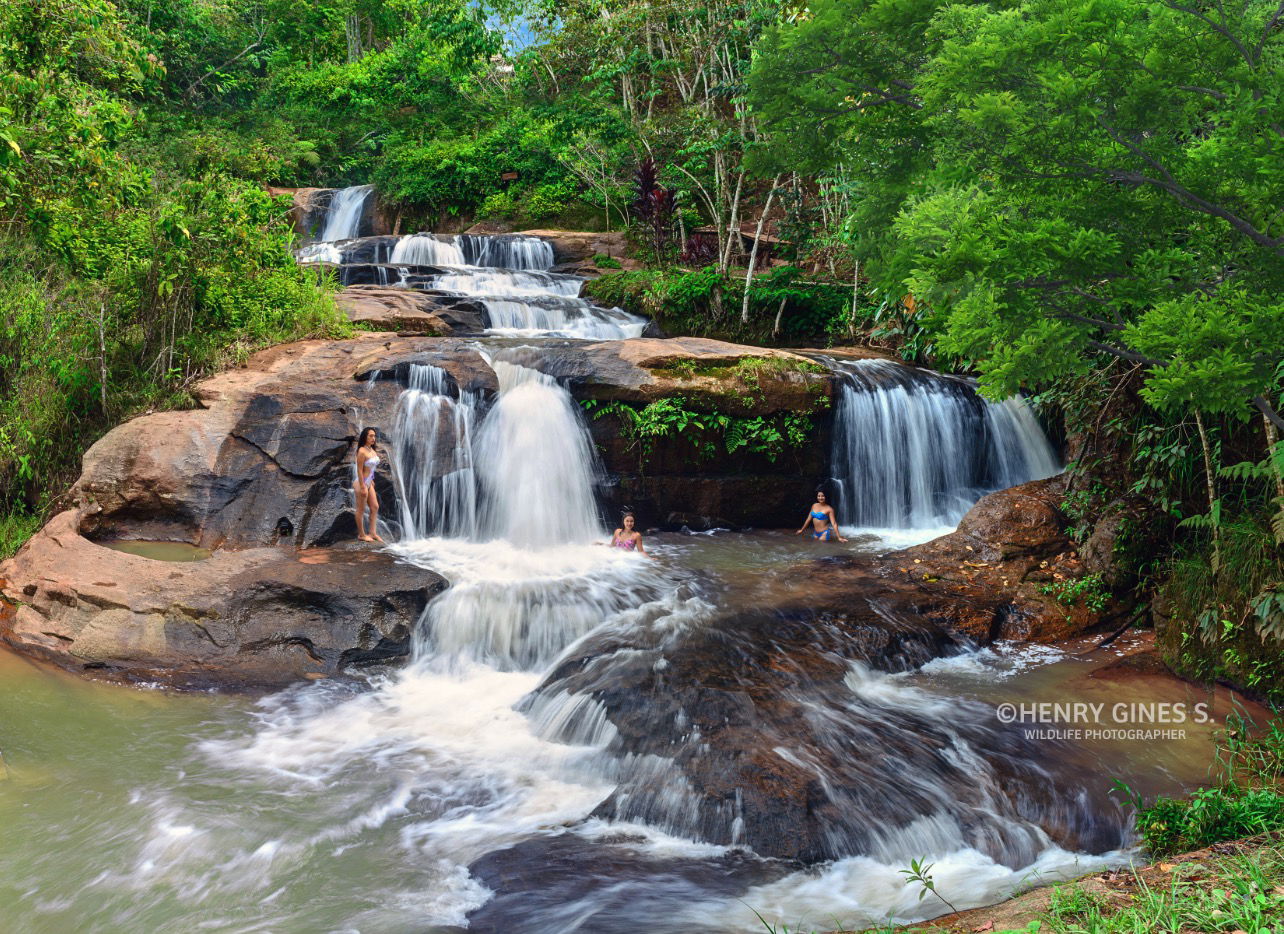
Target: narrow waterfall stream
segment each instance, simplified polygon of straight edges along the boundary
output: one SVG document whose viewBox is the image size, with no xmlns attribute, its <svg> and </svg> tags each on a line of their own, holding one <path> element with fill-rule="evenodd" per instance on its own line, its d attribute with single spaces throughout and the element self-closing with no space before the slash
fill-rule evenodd
<svg viewBox="0 0 1284 934">
<path fill-rule="evenodd" d="M 338 190 L 333 195 L 319 239 L 324 242 L 331 242 L 351 239 L 359 236 L 362 223 L 374 192 L 373 185 L 363 185 Z"/>
<path fill-rule="evenodd" d="M 57 878 L 62 897 L 39 897 L 29 932 L 65 930 L 89 914 L 106 930 L 456 932 L 721 934 L 762 930 L 758 915 L 791 930 L 918 920 L 944 911 L 900 874 L 916 858 L 933 863 L 936 887 L 960 908 L 990 903 L 1020 887 L 1127 861 L 1128 817 L 1107 793 L 1114 776 L 1147 793 L 1178 790 L 1202 777 L 1210 726 L 1170 744 L 1039 742 L 995 718 L 996 703 L 1092 698 L 1173 700 L 1182 687 L 1089 682 L 1094 663 L 1052 648 L 1003 645 L 978 650 L 860 593 L 850 599 L 861 625 L 843 628 L 795 598 L 825 566 L 783 532 L 647 535 L 655 560 L 598 544 L 610 536 L 594 492 L 601 473 L 581 409 L 557 380 L 515 362 L 514 342 L 529 347 L 548 337 L 622 338 L 641 333 L 644 321 L 579 299 L 579 278 L 552 272 L 552 249 L 539 238 L 417 235 L 381 239 L 390 276 L 485 302 L 491 333 L 472 342 L 496 372 L 498 394 L 461 389 L 441 367 L 410 364 L 385 440 L 397 493 L 395 555 L 450 581 L 416 623 L 410 664 L 361 679 L 310 682 L 259 700 L 133 692 L 27 670 L 0 654 L 3 676 L 25 687 L 10 702 L 18 739 L 62 770 L 53 790 L 4 813 L 22 859 L 0 859 L 0 886 L 23 898 Z M 962 382 L 884 363 L 846 364 L 833 466 L 843 524 L 923 534 L 953 523 L 983 491 L 1056 472 L 1056 458 L 1024 403 L 985 404 Z M 89 750 L 59 734 L 57 719 L 68 706 L 102 712 L 101 746 Z M 300 261 L 342 262 L 349 244 L 321 243 Z"/>
</svg>

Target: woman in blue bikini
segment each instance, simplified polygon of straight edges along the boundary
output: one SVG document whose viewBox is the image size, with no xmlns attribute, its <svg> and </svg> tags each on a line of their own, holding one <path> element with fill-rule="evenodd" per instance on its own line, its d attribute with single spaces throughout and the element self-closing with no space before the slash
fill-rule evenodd
<svg viewBox="0 0 1284 934">
<path fill-rule="evenodd" d="M 795 534 L 802 534 L 807 528 L 808 523 L 811 522 L 813 540 L 822 541 L 829 541 L 834 537 L 840 542 L 846 542 L 839 532 L 834 510 L 826 501 L 827 497 L 823 490 L 816 490 L 816 501 L 812 506 L 802 526 Z"/>
</svg>

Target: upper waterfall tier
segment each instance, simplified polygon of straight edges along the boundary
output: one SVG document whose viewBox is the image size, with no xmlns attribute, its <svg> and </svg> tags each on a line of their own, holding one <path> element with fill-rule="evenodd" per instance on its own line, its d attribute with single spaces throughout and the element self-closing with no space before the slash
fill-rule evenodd
<svg viewBox="0 0 1284 934">
<path fill-rule="evenodd" d="M 877 359 L 833 363 L 842 380 L 836 411 L 831 470 L 837 486 L 839 521 L 845 526 L 897 529 L 944 529 L 955 526 L 970 507 L 985 493 L 1053 475 L 1062 468 L 1031 408 L 1020 397 L 993 403 L 980 397 L 970 381 Z"/>
<path fill-rule="evenodd" d="M 319 239 L 328 242 L 351 239 L 360 235 L 362 222 L 374 191 L 373 186 L 365 185 L 346 188 L 335 191 L 331 198 Z"/>
<path fill-rule="evenodd" d="M 641 336 L 648 322 L 618 308 L 604 309 L 580 297 L 584 279 L 578 276 L 552 272 L 555 256 L 553 245 L 544 238 L 522 235 L 440 234 L 418 233 L 406 236 L 386 236 L 312 243 L 297 250 L 298 262 L 336 265 L 343 285 L 371 284 L 439 293 L 474 300 L 485 310 L 487 332 L 500 335 L 528 337 L 547 336 L 610 340 Z"/>
</svg>

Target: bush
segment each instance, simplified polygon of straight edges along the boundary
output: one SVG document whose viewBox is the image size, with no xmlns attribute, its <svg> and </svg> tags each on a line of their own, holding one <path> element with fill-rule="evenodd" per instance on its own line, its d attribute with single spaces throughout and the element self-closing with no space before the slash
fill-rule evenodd
<svg viewBox="0 0 1284 934">
<path fill-rule="evenodd" d="M 1233 715 L 1217 739 L 1217 766 L 1214 784 L 1183 799 L 1160 797 L 1147 805 L 1124 784 L 1116 783 L 1137 808 L 1136 826 L 1151 856 L 1161 857 L 1226 841 L 1284 828 L 1284 721 L 1276 720 L 1255 735 L 1252 723 Z"/>
<path fill-rule="evenodd" d="M 668 333 L 710 337 L 748 343 L 795 345 L 831 343 L 833 321 L 840 319 L 850 303 L 851 293 L 847 288 L 809 280 L 796 267 L 778 267 L 755 278 L 750 293 L 751 320 L 746 326 L 739 320 L 745 285 L 742 278 L 720 276 L 713 265 L 695 270 L 647 270 L 612 273 L 586 283 L 585 291 L 598 301 L 651 317 Z M 780 337 L 772 336 L 772 327 L 783 300 Z"/>
</svg>

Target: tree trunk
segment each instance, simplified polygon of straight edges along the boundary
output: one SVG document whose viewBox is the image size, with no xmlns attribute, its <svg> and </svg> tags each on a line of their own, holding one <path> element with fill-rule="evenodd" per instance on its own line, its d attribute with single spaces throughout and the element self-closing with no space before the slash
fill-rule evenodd
<svg viewBox="0 0 1284 934">
<path fill-rule="evenodd" d="M 754 275 L 760 243 L 764 228 L 780 178 L 779 173 L 772 181 L 772 186 L 756 227 L 754 242 L 751 251 L 746 274 L 744 292 L 741 313 L 741 323 L 747 325 L 749 320 L 750 290 Z"/>
<path fill-rule="evenodd" d="M 731 206 L 725 251 L 721 258 L 720 271 L 725 275 L 729 270 L 732 253 L 733 242 L 743 251 L 743 244 L 739 224 L 738 212 L 745 173 L 743 170 L 739 173 Z"/>
<path fill-rule="evenodd" d="M 1194 415 L 1200 439 L 1205 469 L 1206 489 L 1209 506 L 1209 515 L 1213 539 L 1212 569 L 1215 576 L 1220 573 L 1220 518 L 1218 514 L 1213 462 L 1211 452 L 1211 448 L 1203 420 L 1197 408 Z"/>
<path fill-rule="evenodd" d="M 100 377 L 100 407 L 103 414 L 107 413 L 107 369 L 105 339 L 105 330 L 106 316 L 105 303 L 100 301 L 99 312 L 97 322 L 99 349 Z"/>
<path fill-rule="evenodd" d="M 778 338 L 780 334 L 781 330 L 783 313 L 787 302 L 787 296 L 781 299 L 773 325 L 772 334 L 773 338 Z"/>
<path fill-rule="evenodd" d="M 1267 457 L 1274 480 L 1276 492 L 1276 503 L 1279 515 L 1272 523 L 1277 544 L 1284 544 L 1284 479 L 1275 456 L 1275 450 L 1279 443 L 1279 434 L 1277 428 L 1267 415 L 1263 412 L 1263 419 L 1267 444 Z"/>
<path fill-rule="evenodd" d="M 859 258 L 854 258 L 852 311 L 849 320 L 849 336 L 851 340 L 855 341 L 856 323 L 859 312 L 859 289 L 860 267 Z"/>
</svg>

